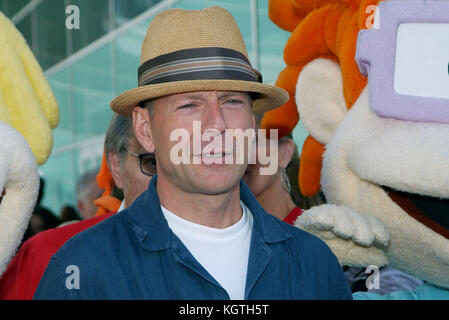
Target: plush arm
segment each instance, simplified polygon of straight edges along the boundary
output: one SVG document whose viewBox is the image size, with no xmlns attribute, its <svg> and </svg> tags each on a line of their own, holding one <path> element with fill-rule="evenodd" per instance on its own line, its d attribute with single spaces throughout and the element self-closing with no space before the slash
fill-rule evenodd
<svg viewBox="0 0 449 320">
<path fill-rule="evenodd" d="M 0 205 L 0 275 L 4 272 L 8 263 L 13 256 L 21 241 L 37 198 L 39 187 L 39 179 L 37 167 L 33 154 L 28 144 L 22 135 L 10 126 L 0 122 L 0 193 L 4 192 Z"/>
<path fill-rule="evenodd" d="M 326 242 L 339 260 L 340 264 L 348 266 L 364 266 L 374 265 L 379 267 L 389 264 L 384 251 L 388 247 L 389 239 L 389 233 L 383 224 L 376 218 L 359 212 L 346 206 L 341 206 L 325 204 L 326 205 L 317 206 L 303 212 L 295 222 L 295 226 L 316 235 Z"/>
</svg>

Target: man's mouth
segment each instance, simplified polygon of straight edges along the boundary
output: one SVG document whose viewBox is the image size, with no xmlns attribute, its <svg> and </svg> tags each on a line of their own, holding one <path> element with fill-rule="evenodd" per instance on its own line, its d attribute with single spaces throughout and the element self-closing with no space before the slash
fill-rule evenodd
<svg viewBox="0 0 449 320">
<path fill-rule="evenodd" d="M 227 155 L 224 153 L 205 153 L 207 154 L 202 154 L 202 157 L 211 158 L 219 158 L 224 157 Z"/>
<path fill-rule="evenodd" d="M 384 191 L 386 192 L 388 196 L 410 216 L 419 222 L 448 239 L 449 239 L 449 199 L 444 199 L 405 192 L 394 190 L 388 187 L 383 186 Z"/>
<path fill-rule="evenodd" d="M 222 151 L 224 152 L 208 152 L 195 155 L 194 156 L 195 158 L 200 159 L 200 163 L 208 165 L 213 164 L 222 164 L 233 163 L 233 154 L 232 152 L 228 152 Z"/>
</svg>

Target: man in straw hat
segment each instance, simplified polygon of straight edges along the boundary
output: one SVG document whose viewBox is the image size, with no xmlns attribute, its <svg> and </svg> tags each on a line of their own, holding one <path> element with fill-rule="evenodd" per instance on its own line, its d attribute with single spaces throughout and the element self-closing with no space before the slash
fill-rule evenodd
<svg viewBox="0 0 449 320">
<path fill-rule="evenodd" d="M 248 143 L 229 144 L 227 132 L 242 132 L 256 128 L 254 115 L 284 104 L 289 95 L 280 88 L 262 83 L 260 74 L 250 66 L 244 42 L 236 23 L 230 13 L 218 6 L 202 10 L 170 9 L 159 14 L 152 20 L 143 43 L 138 78 L 138 88 L 124 92 L 111 102 L 112 110 L 132 118 L 136 137 L 147 152 L 155 153 L 157 174 L 151 181 L 148 188 L 129 208 L 73 238 L 53 256 L 35 294 L 35 298 L 46 299 L 329 299 L 351 299 L 351 294 L 337 259 L 320 239 L 288 225 L 265 212 L 241 180 L 249 159 L 238 161 L 236 154 L 239 147 L 248 150 Z M 214 140 L 213 150 L 202 138 L 195 146 L 195 136 L 197 132 Z M 179 153 L 184 153 L 180 162 Z"/>
</svg>

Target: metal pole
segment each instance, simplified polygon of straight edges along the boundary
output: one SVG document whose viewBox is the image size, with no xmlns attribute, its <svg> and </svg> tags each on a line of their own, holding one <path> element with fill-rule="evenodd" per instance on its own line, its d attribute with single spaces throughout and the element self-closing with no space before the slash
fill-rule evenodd
<svg viewBox="0 0 449 320">
<path fill-rule="evenodd" d="M 45 0 L 32 0 L 26 5 L 17 13 L 11 18 L 11 21 L 16 25 L 19 23 L 31 12 L 40 4 Z"/>
</svg>

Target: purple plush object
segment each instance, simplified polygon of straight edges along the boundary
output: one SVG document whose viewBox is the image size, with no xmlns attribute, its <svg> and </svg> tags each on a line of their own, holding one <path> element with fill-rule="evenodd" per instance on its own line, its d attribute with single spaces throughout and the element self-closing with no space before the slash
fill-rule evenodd
<svg viewBox="0 0 449 320">
<path fill-rule="evenodd" d="M 361 30 L 358 36 L 356 59 L 360 72 L 368 77 L 370 106 L 375 113 L 383 117 L 422 122 L 436 122 L 449 123 L 449 99 L 443 98 L 401 94 L 395 91 L 394 85 L 396 50 L 398 29 L 401 24 L 410 23 L 440 23 L 449 24 L 449 0 L 418 0 L 410 1 L 396 0 L 392 1 L 381 2 L 378 7 L 379 21 L 379 29 Z M 449 63 L 449 52 L 447 52 L 447 58 Z M 447 82 L 438 84 L 446 86 Z M 415 67 L 411 64 L 410 68 Z"/>
</svg>

